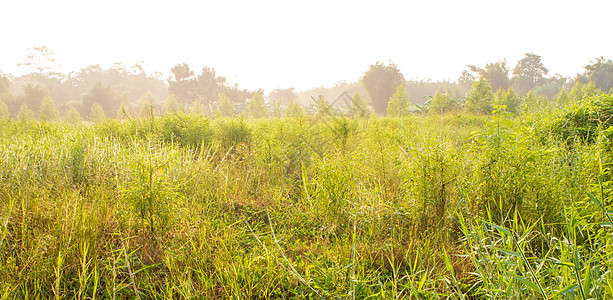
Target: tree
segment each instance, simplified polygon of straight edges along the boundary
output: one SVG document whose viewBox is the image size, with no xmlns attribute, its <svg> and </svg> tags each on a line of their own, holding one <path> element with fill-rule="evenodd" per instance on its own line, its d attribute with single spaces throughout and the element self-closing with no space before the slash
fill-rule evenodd
<svg viewBox="0 0 613 300">
<path fill-rule="evenodd" d="M 500 61 L 487 64 L 485 68 L 481 68 L 471 65 L 468 66 L 471 71 L 478 74 L 488 82 L 492 90 L 496 91 L 500 89 L 507 90 L 509 87 L 509 79 L 508 75 L 509 71 L 506 65 L 506 60 L 502 60 Z"/>
<path fill-rule="evenodd" d="M 472 113 L 485 114 L 491 114 L 493 107 L 492 103 L 493 101 L 493 94 L 491 88 L 489 84 L 485 78 L 481 77 L 478 81 L 474 82 L 472 86 L 473 88 L 466 100 L 465 104 L 466 110 Z"/>
<path fill-rule="evenodd" d="M 351 116 L 354 117 L 367 118 L 371 115 L 369 114 L 371 113 L 367 104 L 361 97 L 361 93 L 357 92 L 353 95 L 350 106 Z"/>
<path fill-rule="evenodd" d="M 577 81 L 571 90 L 570 94 L 575 102 L 578 102 L 582 100 L 587 97 L 593 96 L 601 94 L 601 91 L 599 90 L 595 87 L 595 83 L 592 81 L 586 84 L 582 84 L 581 82 Z"/>
<path fill-rule="evenodd" d="M 73 124 L 79 124 L 82 122 L 82 118 L 78 111 L 74 108 L 71 108 L 64 119 L 66 123 Z"/>
<path fill-rule="evenodd" d="M 592 61 L 590 65 L 585 66 L 587 79 L 592 82 L 594 82 L 596 88 L 604 92 L 609 92 L 613 87 L 613 62 L 610 58 L 608 60 L 603 57 L 599 57 L 594 61 Z"/>
<path fill-rule="evenodd" d="M 525 113 L 529 112 L 533 112 L 541 110 L 546 100 L 541 97 L 536 96 L 533 91 L 528 91 L 528 93 L 522 98 L 522 102 L 523 110 Z"/>
<path fill-rule="evenodd" d="M 24 86 L 23 91 L 24 89 L 24 93 L 21 98 L 23 103 L 27 104 L 28 108 L 32 108 L 36 111 L 39 111 L 44 97 L 48 96 L 48 91 L 42 88 L 41 86 L 28 83 L 28 84 Z"/>
<path fill-rule="evenodd" d="M 0 100 L 0 120 L 4 120 L 9 118 L 10 117 L 10 113 L 9 112 L 8 107 L 4 102 Z"/>
<path fill-rule="evenodd" d="M 174 94 L 170 94 L 165 104 L 165 112 L 168 113 L 177 113 L 181 111 L 183 111 L 179 108 L 179 104 L 177 100 L 177 99 Z"/>
<path fill-rule="evenodd" d="M 428 113 L 440 114 L 444 114 L 454 110 L 457 106 L 457 101 L 451 98 L 448 93 L 437 92 L 432 98 L 429 103 L 428 109 Z"/>
<path fill-rule="evenodd" d="M 361 83 L 369 96 L 370 102 L 377 114 L 385 115 L 387 111 L 388 103 L 395 91 L 397 86 L 404 83 L 405 79 L 403 75 L 394 63 L 390 62 L 386 65 L 382 62 L 378 62 L 373 65 L 370 65 L 369 70 L 364 73 L 360 80 Z"/>
<path fill-rule="evenodd" d="M 154 116 L 155 114 L 154 108 L 154 104 L 156 100 L 153 95 L 149 93 L 144 93 L 139 100 L 140 104 L 141 102 L 140 109 L 140 116 L 143 117 L 150 118 Z"/>
<path fill-rule="evenodd" d="M 549 71 L 544 66 L 541 61 L 541 56 L 529 53 L 526 53 L 524 58 L 519 60 L 513 72 L 513 84 L 515 88 L 521 95 L 525 95 L 529 90 L 533 90 L 538 84 L 543 82 Z"/>
<path fill-rule="evenodd" d="M 89 115 L 89 118 L 91 122 L 96 123 L 103 122 L 106 118 L 105 113 L 103 109 L 98 103 L 93 103 L 91 111 Z"/>
<path fill-rule="evenodd" d="M 555 100 L 557 104 L 559 107 L 563 107 L 567 105 L 571 102 L 572 98 L 570 94 L 565 90 L 567 89 L 562 89 L 557 95 Z"/>
<path fill-rule="evenodd" d="M 286 89 L 276 89 L 271 92 L 268 97 L 269 101 L 272 102 L 277 102 L 280 104 L 285 105 L 289 105 L 292 101 L 296 101 L 297 100 L 297 96 L 294 92 L 295 88 L 290 88 Z"/>
<path fill-rule="evenodd" d="M 404 86 L 405 85 L 398 85 L 395 92 L 390 99 L 388 103 L 387 114 L 393 117 L 399 117 L 406 116 L 410 113 L 409 107 L 410 109 L 411 103 L 409 97 Z"/>
<path fill-rule="evenodd" d="M 61 77 L 61 73 L 58 71 L 59 65 L 55 59 L 55 54 L 52 50 L 45 46 L 35 46 L 37 47 L 30 48 L 28 53 L 24 62 L 20 63 L 18 66 L 24 69 L 29 73 L 36 76 L 41 77 Z"/>
<path fill-rule="evenodd" d="M 516 114 L 517 113 L 521 103 L 521 100 L 511 88 L 506 91 L 502 90 L 498 90 L 494 95 L 493 102 L 494 105 L 502 106 L 506 107 L 505 111 Z"/>
<path fill-rule="evenodd" d="M 202 104 L 202 102 L 199 97 L 198 99 L 194 100 L 194 102 L 190 111 L 191 114 L 198 115 L 204 115 L 204 108 Z"/>
<path fill-rule="evenodd" d="M 45 121 L 58 121 L 59 119 L 59 113 L 55 106 L 54 100 L 47 96 L 43 98 L 39 114 L 39 119 Z"/>
<path fill-rule="evenodd" d="M 196 98 L 195 86 L 194 77 L 194 73 L 191 69 L 187 63 L 183 63 L 175 65 L 171 69 L 172 77 L 168 81 L 169 86 L 168 89 L 170 93 L 175 95 L 177 99 L 180 103 L 188 103 Z"/>
<path fill-rule="evenodd" d="M 222 116 L 232 116 L 234 113 L 234 105 L 230 99 L 224 93 L 220 93 L 218 101 L 217 100 L 218 106 L 217 104 L 218 113 Z"/>
<path fill-rule="evenodd" d="M 213 101 L 219 94 L 219 83 L 225 83 L 225 78 L 221 77 L 216 77 L 216 73 L 214 69 L 205 66 L 202 70 L 202 73 L 199 75 L 195 84 L 196 86 L 196 94 L 201 98 L 208 102 Z"/>
<path fill-rule="evenodd" d="M 267 112 L 266 109 L 264 100 L 261 94 L 257 93 L 255 93 L 253 97 L 249 100 L 248 105 L 248 112 L 251 117 L 257 118 L 261 118 L 266 117 Z"/>
<path fill-rule="evenodd" d="M 106 114 L 110 115 L 111 113 L 116 111 L 119 107 L 121 100 L 117 95 L 115 91 L 108 85 L 101 82 L 103 81 L 97 81 L 87 92 L 82 95 L 82 104 L 80 110 L 83 115 L 88 114 L 91 110 L 94 103 L 98 103 L 102 107 Z"/>
<path fill-rule="evenodd" d="M 295 101 L 291 101 L 288 106 L 286 112 L 286 116 L 289 117 L 298 117 L 303 116 L 304 113 L 302 107 L 294 100 Z"/>
<path fill-rule="evenodd" d="M 130 111 L 128 107 L 125 103 L 122 102 L 119 107 L 116 113 L 116 117 L 121 120 L 122 120 L 129 117 Z"/>
<path fill-rule="evenodd" d="M 34 112 L 30 109 L 29 108 L 27 104 L 23 103 L 21 106 L 19 111 L 17 115 L 17 119 L 20 120 L 33 120 L 35 117 Z"/>
</svg>

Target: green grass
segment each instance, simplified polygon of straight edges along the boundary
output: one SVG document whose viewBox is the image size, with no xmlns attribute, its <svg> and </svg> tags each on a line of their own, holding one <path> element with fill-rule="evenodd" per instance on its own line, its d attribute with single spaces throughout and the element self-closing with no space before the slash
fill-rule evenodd
<svg viewBox="0 0 613 300">
<path fill-rule="evenodd" d="M 601 126 L 591 140 L 567 144 L 567 138 L 547 129 L 559 119 L 553 113 L 517 117 L 458 114 L 396 118 L 351 119 L 340 117 L 251 119 L 227 118 L 212 119 L 182 114 L 143 119 L 113 120 L 86 126 L 42 122 L 0 121 L 0 298 L 110 299 L 245 298 L 441 299 L 524 299 L 528 298 L 605 299 L 613 296 L 611 268 L 611 191 L 609 131 Z"/>
</svg>

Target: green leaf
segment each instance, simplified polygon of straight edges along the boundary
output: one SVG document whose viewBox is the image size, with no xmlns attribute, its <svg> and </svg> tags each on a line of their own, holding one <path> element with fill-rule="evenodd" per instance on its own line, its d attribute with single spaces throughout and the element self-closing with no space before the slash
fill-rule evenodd
<svg viewBox="0 0 613 300">
<path fill-rule="evenodd" d="M 519 253 L 508 250 L 497 248 L 494 247 L 493 249 L 501 252 L 505 254 L 518 257 L 523 257 Z"/>
<path fill-rule="evenodd" d="M 558 292 L 556 295 L 557 296 L 563 295 L 569 292 L 571 292 L 578 288 L 579 286 L 579 285 L 575 283 L 575 284 L 568 285 L 568 286 Z"/>
<path fill-rule="evenodd" d="M 498 225 L 493 224 L 489 223 L 485 223 L 487 224 L 491 227 L 497 229 L 502 232 L 506 235 L 511 236 L 513 236 L 513 234 L 507 229 Z"/>
<path fill-rule="evenodd" d="M 586 191 L 587 194 L 590 199 L 601 207 L 602 207 L 602 206 L 599 200 L 589 192 Z"/>
<path fill-rule="evenodd" d="M 537 286 L 537 285 L 527 279 L 526 278 L 515 274 L 507 271 L 504 272 L 506 272 L 522 283 L 527 286 L 531 289 L 540 294 L 541 292 L 541 291 Z"/>
</svg>

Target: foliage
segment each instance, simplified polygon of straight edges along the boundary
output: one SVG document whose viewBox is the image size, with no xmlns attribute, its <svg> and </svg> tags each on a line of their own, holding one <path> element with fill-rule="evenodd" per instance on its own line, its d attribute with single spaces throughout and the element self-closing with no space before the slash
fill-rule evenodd
<svg viewBox="0 0 613 300">
<path fill-rule="evenodd" d="M 456 110 L 458 106 L 457 100 L 453 99 L 446 93 L 437 92 L 430 100 L 428 104 L 428 112 L 435 114 L 444 114 Z"/>
<path fill-rule="evenodd" d="M 493 107 L 493 95 L 489 83 L 482 77 L 477 81 L 472 84 L 473 89 L 469 94 L 467 98 L 465 103 L 465 107 L 468 112 L 482 114 L 491 114 Z"/>
<path fill-rule="evenodd" d="M 299 117 L 303 115 L 304 113 L 302 107 L 295 101 L 291 101 L 288 106 L 286 112 L 286 116 L 289 117 Z"/>
<path fill-rule="evenodd" d="M 588 65 L 584 67 L 587 71 L 585 73 L 589 81 L 594 83 L 596 88 L 604 92 L 611 92 L 611 89 L 613 89 L 613 61 L 610 59 L 606 59 L 603 57 L 599 57 Z"/>
<path fill-rule="evenodd" d="M 521 105 L 521 100 L 515 93 L 512 89 L 508 89 L 506 92 L 502 90 L 499 90 L 494 94 L 493 105 L 504 106 L 507 112 L 515 114 L 519 113 L 520 103 Z"/>
<path fill-rule="evenodd" d="M 350 113 L 352 117 L 368 118 L 371 114 L 370 108 L 368 106 L 366 102 L 361 98 L 361 94 L 356 92 L 352 97 L 350 109 L 351 113 Z"/>
<path fill-rule="evenodd" d="M 248 101 L 248 112 L 251 117 L 256 118 L 261 118 L 266 117 L 267 113 L 264 100 L 262 96 L 258 93 L 255 93 L 253 97 Z"/>
<path fill-rule="evenodd" d="M 8 119 L 10 117 L 10 113 L 8 109 L 8 106 L 2 101 L 0 101 L 0 120 Z"/>
<path fill-rule="evenodd" d="M 398 68 L 394 63 L 390 62 L 387 65 L 382 62 L 378 62 L 369 66 L 369 70 L 364 73 L 360 80 L 361 83 L 369 96 L 370 102 L 377 114 L 384 115 L 387 111 L 388 104 L 398 85 L 404 84 L 404 77 Z"/>
<path fill-rule="evenodd" d="M 224 93 L 220 93 L 219 95 L 219 99 L 217 101 L 217 113 L 222 116 L 230 116 L 234 115 L 234 104 Z"/>
<path fill-rule="evenodd" d="M 35 117 L 34 112 L 29 108 L 27 104 L 23 103 L 21 106 L 19 111 L 17 115 L 17 119 L 20 120 L 33 120 Z"/>
<path fill-rule="evenodd" d="M 97 103 L 93 103 L 91 111 L 89 115 L 89 119 L 91 122 L 98 123 L 104 121 L 106 118 L 103 108 Z"/>
<path fill-rule="evenodd" d="M 55 108 L 55 104 L 53 100 L 48 96 L 46 96 L 42 101 L 39 114 L 38 117 L 40 120 L 47 121 L 58 121 L 59 119 L 59 113 L 57 109 Z"/>
<path fill-rule="evenodd" d="M 493 91 L 497 91 L 500 89 L 507 90 L 510 85 L 510 81 L 508 75 L 509 71 L 506 65 L 506 60 L 502 60 L 500 61 L 486 64 L 486 68 L 482 68 L 470 65 L 468 66 L 471 71 L 479 75 L 480 77 L 485 79 L 490 86 Z"/>
<path fill-rule="evenodd" d="M 177 113 L 181 111 L 183 111 L 179 108 L 179 104 L 176 98 L 173 94 L 170 94 L 164 106 L 166 114 L 167 113 Z"/>
<path fill-rule="evenodd" d="M 387 109 L 386 111 L 389 116 L 395 117 L 399 117 L 406 116 L 410 113 L 410 109 L 412 104 L 406 92 L 406 88 L 402 85 L 398 85 L 395 92 L 390 99 L 388 103 Z"/>
<path fill-rule="evenodd" d="M 80 124 L 83 120 L 80 114 L 75 108 L 71 108 L 66 115 L 64 119 L 65 122 L 71 124 Z"/>
<path fill-rule="evenodd" d="M 86 93 L 82 95 L 82 103 L 80 109 L 81 114 L 88 114 L 92 109 L 94 103 L 98 103 L 104 110 L 105 114 L 110 115 L 118 109 L 121 101 L 117 94 L 110 86 L 105 84 L 101 81 L 97 81 Z"/>
<path fill-rule="evenodd" d="M 513 85 L 514 87 L 520 95 L 525 95 L 529 91 L 534 89 L 537 85 L 545 80 L 545 76 L 550 72 L 545 68 L 541 61 L 541 56 L 526 52 L 525 57 L 518 61 L 516 66 L 513 71 Z"/>
<path fill-rule="evenodd" d="M 0 298 L 132 299 L 138 297 L 156 299 L 288 298 L 477 299 L 485 298 L 502 299 L 609 299 L 612 295 L 610 212 L 612 208 L 611 94 L 590 96 L 559 111 L 546 109 L 519 114 L 506 113 L 501 100 L 509 91 L 498 92 L 490 115 L 458 111 L 452 114 L 362 118 L 301 116 L 293 118 L 210 118 L 195 114 L 178 113 L 81 124 L 7 120 L 0 122 L 0 208 Z M 585 126 L 589 138 L 583 138 L 579 130 L 567 132 L 571 145 L 555 128 L 570 129 Z"/>
</svg>

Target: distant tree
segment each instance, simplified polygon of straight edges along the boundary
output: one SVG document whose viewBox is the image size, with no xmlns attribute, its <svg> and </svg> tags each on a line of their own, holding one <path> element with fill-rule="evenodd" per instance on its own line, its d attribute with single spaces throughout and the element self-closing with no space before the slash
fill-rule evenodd
<svg viewBox="0 0 613 300">
<path fill-rule="evenodd" d="M 610 92 L 613 87 L 613 61 L 610 59 L 605 59 L 604 57 L 600 57 L 593 61 L 592 61 L 590 65 L 585 66 L 587 79 L 592 82 L 594 82 L 596 88 L 606 93 Z"/>
<path fill-rule="evenodd" d="M 66 123 L 73 124 L 78 124 L 82 123 L 82 118 L 78 111 L 74 108 L 71 108 L 68 112 L 64 120 Z"/>
<path fill-rule="evenodd" d="M 170 94 L 165 104 L 165 112 L 168 113 L 177 113 L 183 110 L 181 109 L 180 108 L 177 99 L 174 94 Z"/>
<path fill-rule="evenodd" d="M 80 110 L 83 115 L 88 114 L 91 110 L 94 103 L 98 103 L 104 110 L 105 114 L 110 115 L 118 109 L 121 102 L 121 99 L 118 97 L 116 92 L 108 85 L 101 82 L 103 81 L 97 81 L 87 92 L 82 95 L 82 105 Z"/>
<path fill-rule="evenodd" d="M 103 109 L 98 103 L 94 103 L 90 112 L 89 116 L 89 120 L 94 123 L 104 122 L 103 121 L 107 118 Z"/>
<path fill-rule="evenodd" d="M 23 103 L 21 106 L 19 111 L 17 115 L 17 119 L 20 120 L 33 120 L 35 119 L 35 115 L 33 111 L 30 109 L 29 108 L 27 104 Z"/>
<path fill-rule="evenodd" d="M 289 105 L 292 101 L 296 101 L 297 100 L 297 96 L 294 92 L 295 88 L 290 88 L 286 89 L 276 89 L 271 92 L 268 97 L 268 99 L 272 102 L 277 102 L 281 104 L 282 105 Z"/>
<path fill-rule="evenodd" d="M 409 97 L 403 84 L 397 85 L 397 87 L 395 92 L 390 99 L 388 103 L 387 112 L 388 116 L 397 117 L 407 116 L 410 112 L 409 107 L 410 109 L 411 103 Z"/>
<path fill-rule="evenodd" d="M 50 96 L 45 96 L 42 100 L 38 118 L 41 120 L 46 121 L 58 121 L 59 119 L 59 113 L 55 106 L 54 100 L 49 97 Z"/>
<path fill-rule="evenodd" d="M 468 66 L 471 71 L 477 73 L 489 83 L 491 90 L 496 91 L 500 89 L 507 90 L 509 87 L 509 76 L 508 78 L 509 71 L 506 65 L 506 60 L 502 60 L 500 61 L 487 64 L 485 68 L 481 68 L 471 65 Z"/>
<path fill-rule="evenodd" d="M 357 92 L 353 95 L 350 106 L 351 115 L 352 117 L 367 118 L 369 117 L 371 113 L 369 108 L 366 102 L 361 97 L 361 93 Z"/>
<path fill-rule="evenodd" d="M 522 108 L 524 112 L 524 113 L 541 111 L 545 105 L 548 101 L 547 101 L 546 97 L 540 97 L 536 95 L 533 91 L 528 91 L 528 93 L 523 97 L 522 98 Z"/>
<path fill-rule="evenodd" d="M 41 106 L 43 98 L 47 97 L 49 92 L 41 87 L 41 86 L 28 83 L 28 84 L 23 87 L 24 94 L 21 98 L 21 102 L 27 104 L 27 106 L 37 112 L 38 112 Z"/>
<path fill-rule="evenodd" d="M 46 46 L 35 46 L 37 47 L 30 48 L 28 53 L 24 62 L 17 65 L 22 68 L 31 75 L 38 77 L 60 77 L 61 73 L 58 71 L 59 65 L 56 61 L 54 52 Z"/>
<path fill-rule="evenodd" d="M 360 80 L 370 99 L 370 101 L 376 113 L 382 115 L 386 114 L 389 101 L 395 91 L 397 86 L 404 83 L 405 79 L 403 75 L 395 64 L 391 62 L 386 65 L 382 62 L 378 62 L 373 65 L 370 65 L 369 70 L 364 73 Z"/>
<path fill-rule="evenodd" d="M 195 99 L 191 108 L 190 113 L 196 115 L 204 115 L 204 105 L 203 107 L 202 102 L 199 97 L 196 100 Z"/>
<path fill-rule="evenodd" d="M 217 77 L 214 69 L 205 66 L 202 70 L 201 74 L 199 75 L 195 84 L 196 86 L 196 94 L 201 98 L 208 102 L 214 101 L 219 94 L 219 85 L 225 83 L 225 78 L 221 77 Z"/>
<path fill-rule="evenodd" d="M 171 69 L 172 77 L 168 81 L 168 89 L 170 93 L 175 95 L 177 99 L 180 103 L 186 104 L 196 98 L 196 87 L 194 73 L 191 69 L 188 64 L 183 63 L 175 65 Z"/>
<path fill-rule="evenodd" d="M 595 83 L 591 81 L 590 82 L 586 84 L 582 84 L 581 82 L 577 81 L 573 87 L 570 93 L 574 102 L 578 102 L 582 100 L 587 97 L 594 96 L 601 94 L 602 92 L 596 88 Z"/>
<path fill-rule="evenodd" d="M 572 99 L 571 95 L 565 90 L 567 89 L 562 89 L 558 94 L 556 97 L 555 101 L 556 103 L 559 107 L 563 107 L 571 103 Z"/>
<path fill-rule="evenodd" d="M 288 106 L 286 112 L 286 116 L 289 117 L 299 117 L 303 116 L 304 112 L 301 106 L 294 100 L 295 101 L 291 101 Z"/>
<path fill-rule="evenodd" d="M 498 90 L 494 95 L 493 104 L 500 106 L 505 106 L 507 112 L 514 113 L 514 114 L 518 113 L 520 108 L 521 100 L 512 89 L 509 88 L 507 91 L 502 90 Z"/>
<path fill-rule="evenodd" d="M 331 116 L 335 115 L 334 114 L 333 108 L 331 105 L 325 98 L 323 95 L 320 95 L 316 98 L 312 97 L 310 98 L 314 101 L 313 102 L 312 110 L 318 118 L 323 118 Z"/>
<path fill-rule="evenodd" d="M 493 107 L 493 94 L 491 88 L 489 84 L 485 78 L 481 77 L 478 81 L 474 82 L 472 86 L 473 88 L 466 100 L 465 105 L 466 110 L 472 113 L 485 114 L 491 114 Z"/>
<path fill-rule="evenodd" d="M 264 100 L 261 94 L 257 93 L 255 93 L 253 97 L 249 100 L 248 105 L 248 112 L 251 117 L 256 118 L 261 118 L 266 117 L 267 113 Z"/>
<path fill-rule="evenodd" d="M 156 103 L 156 99 L 155 98 L 152 94 L 147 92 L 147 93 L 143 94 L 139 100 L 140 106 L 140 116 L 142 117 L 149 118 L 154 116 L 156 112 L 155 111 L 154 103 Z"/>
<path fill-rule="evenodd" d="M 541 56 L 529 53 L 526 53 L 524 58 L 518 61 L 516 66 L 513 71 L 513 85 L 520 95 L 525 95 L 528 91 L 533 90 L 536 86 L 544 81 L 546 76 L 549 72 L 547 68 L 546 69 L 541 61 Z"/>
<path fill-rule="evenodd" d="M 9 110 L 7 105 L 4 102 L 0 100 L 0 120 L 4 120 L 9 118 L 10 116 Z"/>
<path fill-rule="evenodd" d="M 429 103 L 428 109 L 428 113 L 440 114 L 444 114 L 452 111 L 457 108 L 457 102 L 453 99 L 446 93 L 437 92 L 432 98 Z"/>
<path fill-rule="evenodd" d="M 472 84 L 478 79 L 475 76 L 466 70 L 464 70 L 458 80 L 458 83 L 464 87 L 467 88 L 471 88 Z"/>
<path fill-rule="evenodd" d="M 10 84 L 10 80 L 4 75 L 0 75 L 0 96 L 2 96 L 4 94 L 9 93 Z"/>
<path fill-rule="evenodd" d="M 224 116 L 230 116 L 234 115 L 234 105 L 230 99 L 224 93 L 220 93 L 217 106 L 219 115 Z"/>
<path fill-rule="evenodd" d="M 116 117 L 121 120 L 125 119 L 129 117 L 130 111 L 128 107 L 125 103 L 121 102 L 121 103 L 116 113 Z"/>
</svg>

